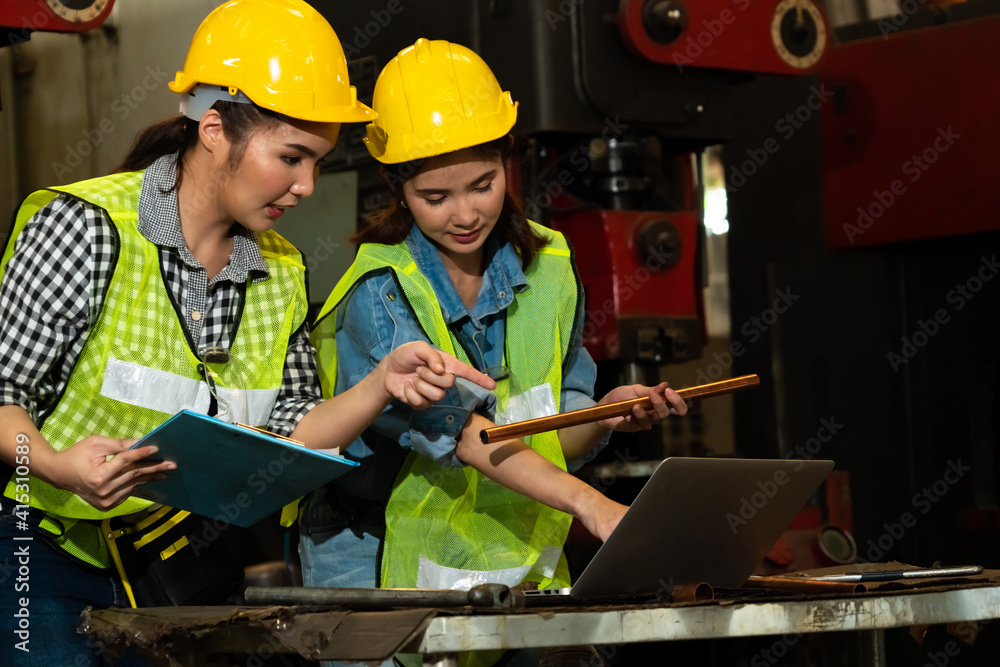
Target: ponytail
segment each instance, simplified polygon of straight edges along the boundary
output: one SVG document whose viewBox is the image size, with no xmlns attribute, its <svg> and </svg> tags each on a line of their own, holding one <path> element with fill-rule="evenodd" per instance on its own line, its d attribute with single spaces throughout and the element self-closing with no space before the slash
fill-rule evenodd
<svg viewBox="0 0 1000 667">
<path fill-rule="evenodd" d="M 198 137 L 198 123 L 190 120 L 181 114 L 151 125 L 141 132 L 124 159 L 113 173 L 117 173 L 144 170 L 161 157 L 178 153 L 182 154 L 196 142 Z"/>
</svg>

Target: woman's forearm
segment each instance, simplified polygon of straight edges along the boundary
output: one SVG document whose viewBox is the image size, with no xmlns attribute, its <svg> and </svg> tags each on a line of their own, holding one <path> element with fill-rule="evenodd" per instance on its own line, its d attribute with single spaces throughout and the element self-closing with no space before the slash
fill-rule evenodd
<svg viewBox="0 0 1000 667">
<path fill-rule="evenodd" d="M 357 384 L 344 392 L 325 400 L 303 416 L 290 436 L 314 449 L 328 449 L 347 446 L 355 440 L 385 408 L 391 401 L 392 397 L 385 391 L 382 376 L 384 370 L 381 364 Z"/>
<path fill-rule="evenodd" d="M 50 483 L 54 482 L 51 469 L 56 452 L 38 430 L 27 412 L 19 405 L 0 406 L 0 460 L 12 467 L 26 466 L 30 475 Z"/>
<path fill-rule="evenodd" d="M 491 421 L 474 413 L 464 428 L 458 446 L 458 458 L 484 475 L 510 489 L 547 506 L 568 513 L 581 520 L 591 533 L 605 540 L 627 508 L 608 499 L 588 484 L 559 468 L 520 440 L 510 440 L 487 444 L 480 443 L 479 431 L 494 425 Z"/>
</svg>

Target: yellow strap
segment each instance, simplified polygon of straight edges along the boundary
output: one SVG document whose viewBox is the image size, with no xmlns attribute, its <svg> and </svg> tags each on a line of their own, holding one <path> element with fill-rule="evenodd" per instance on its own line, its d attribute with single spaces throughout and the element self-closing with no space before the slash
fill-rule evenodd
<svg viewBox="0 0 1000 667">
<path fill-rule="evenodd" d="M 125 529 L 128 533 L 141 532 L 164 516 L 173 509 L 167 506 L 162 506 L 162 507 L 135 525 Z"/>
<path fill-rule="evenodd" d="M 185 518 L 190 515 L 190 512 L 184 511 L 178 511 L 176 515 L 165 521 L 162 525 L 139 538 L 134 544 L 135 549 L 139 549 L 148 544 L 162 535 Z"/>
<path fill-rule="evenodd" d="M 299 517 L 299 512 L 302 498 L 300 498 L 283 507 L 281 513 L 279 522 L 282 527 L 290 527 L 296 523 Z"/>
<path fill-rule="evenodd" d="M 115 537 L 110 525 L 111 519 L 109 518 L 102 521 L 101 525 L 102 533 L 105 538 L 108 548 L 116 569 L 121 579 L 132 608 L 137 608 L 136 602 L 132 588 L 124 569 L 114 537 Z"/>
<path fill-rule="evenodd" d="M 189 539 L 185 536 L 181 536 L 176 542 L 160 552 L 160 556 L 161 560 L 166 560 L 184 547 L 189 545 Z"/>
</svg>

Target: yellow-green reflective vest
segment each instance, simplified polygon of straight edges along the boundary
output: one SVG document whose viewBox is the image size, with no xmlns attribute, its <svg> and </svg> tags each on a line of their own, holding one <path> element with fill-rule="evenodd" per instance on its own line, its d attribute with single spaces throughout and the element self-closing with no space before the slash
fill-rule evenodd
<svg viewBox="0 0 1000 667">
<path fill-rule="evenodd" d="M 381 582 L 384 587 L 416 587 L 421 563 L 475 573 L 505 571 L 526 573 L 534 568 L 536 575 L 526 579 L 539 581 L 542 587 L 568 587 L 568 572 L 562 550 L 572 517 L 515 493 L 481 475 L 471 467 L 457 468 L 443 466 L 410 452 L 397 478 L 386 507 L 386 534 L 383 552 Z M 560 233 L 532 223 L 534 230 L 550 240 L 526 271 L 528 286 L 519 292 L 507 312 L 506 363 L 524 389 L 549 383 L 558 406 L 564 364 L 572 342 L 579 295 L 579 284 L 568 245 Z M 353 286 L 373 271 L 391 269 L 413 313 L 431 343 L 466 362 L 470 361 L 445 323 L 432 287 L 416 266 L 405 242 L 396 245 L 364 244 L 360 249 L 356 260 L 334 290 L 319 317 L 313 334 L 325 396 L 334 391 L 336 372 L 336 308 Z M 532 448 L 565 471 L 566 465 L 556 433 L 545 433 L 526 439 Z"/>
<path fill-rule="evenodd" d="M 162 281 L 158 246 L 144 238 L 137 228 L 138 201 L 144 171 L 102 177 L 55 189 L 42 190 L 29 195 L 19 208 L 0 268 L 0 280 L 14 249 L 14 241 L 34 214 L 61 193 L 101 206 L 112 222 L 117 236 L 117 258 L 103 305 L 57 407 L 38 428 L 55 450 L 62 451 L 91 434 L 120 438 L 137 438 L 147 433 L 185 406 L 204 412 L 212 396 L 197 368 L 200 362 L 182 324 L 180 310 Z M 214 374 L 220 400 L 234 408 L 233 421 L 265 426 L 280 390 L 289 338 L 305 319 L 308 307 L 304 266 L 300 252 L 272 230 L 256 236 L 269 271 L 267 279 L 247 282 L 243 311 L 237 325 L 228 363 L 207 365 Z M 102 519 L 146 509 L 151 503 L 133 496 L 109 512 L 101 512 L 69 491 L 58 489 L 34 477 L 21 481 L 16 473 L 7 486 L 4 495 L 46 512 L 42 527 L 60 536 L 57 540 L 63 549 L 90 564 L 105 568 L 111 564 L 97 523 Z"/>
</svg>

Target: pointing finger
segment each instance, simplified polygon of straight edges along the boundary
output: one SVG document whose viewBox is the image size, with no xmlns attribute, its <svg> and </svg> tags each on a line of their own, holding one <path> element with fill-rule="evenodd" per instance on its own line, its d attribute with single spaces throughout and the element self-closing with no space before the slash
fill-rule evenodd
<svg viewBox="0 0 1000 667">
<path fill-rule="evenodd" d="M 497 387 L 494 380 L 470 366 L 447 354 L 442 354 L 446 371 L 470 381 L 488 390 L 493 390 Z"/>
</svg>

